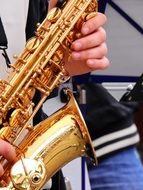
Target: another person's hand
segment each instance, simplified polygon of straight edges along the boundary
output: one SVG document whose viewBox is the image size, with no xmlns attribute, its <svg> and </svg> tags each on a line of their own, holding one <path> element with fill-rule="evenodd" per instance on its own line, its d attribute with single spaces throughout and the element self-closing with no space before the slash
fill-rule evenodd
<svg viewBox="0 0 143 190">
<path fill-rule="evenodd" d="M 68 72 L 70 76 L 83 74 L 86 73 L 90 72 L 94 70 L 102 70 L 108 67 L 109 65 L 109 61 L 106 56 L 107 52 L 106 36 L 106 32 L 103 27 L 107 20 L 105 15 L 101 13 L 98 13 L 96 17 L 94 17 L 86 22 L 83 26 L 81 30 L 82 37 L 79 39 L 73 42 L 72 47 L 72 55 L 70 61 L 66 62 L 65 68 Z"/>
<path fill-rule="evenodd" d="M 8 161 L 12 163 L 15 161 L 16 161 L 16 155 L 14 147 L 7 142 L 1 139 L 0 140 L 0 156 L 2 156 Z M 3 169 L 2 165 L 0 163 L 0 175 L 1 177 L 4 171 L 3 170 Z"/>
</svg>

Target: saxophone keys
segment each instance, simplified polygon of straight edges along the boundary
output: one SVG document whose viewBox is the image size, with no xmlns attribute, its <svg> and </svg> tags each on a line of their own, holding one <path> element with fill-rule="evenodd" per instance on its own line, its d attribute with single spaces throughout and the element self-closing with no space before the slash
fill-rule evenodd
<svg viewBox="0 0 143 190">
<path fill-rule="evenodd" d="M 97 12 L 93 12 L 89 14 L 86 16 L 86 21 L 87 21 L 92 18 L 96 16 L 97 14 Z"/>
<path fill-rule="evenodd" d="M 18 73 L 20 71 L 19 67 L 18 69 L 15 65 L 10 65 L 10 68 L 14 69 L 12 70 Z"/>
<path fill-rule="evenodd" d="M 1 95 L 4 91 L 4 90 L 6 87 L 7 86 L 5 81 L 4 80 L 0 80 L 0 93 Z"/>
<path fill-rule="evenodd" d="M 15 109 L 11 114 L 11 115 L 9 119 L 9 125 L 12 126 L 16 126 L 24 122 L 25 118 L 24 112 L 23 114 L 21 109 Z"/>
<path fill-rule="evenodd" d="M 47 16 L 47 20 L 52 23 L 55 23 L 59 18 L 61 14 L 61 9 L 60 9 L 57 7 L 54 8 L 50 10 L 48 15 Z"/>
<path fill-rule="evenodd" d="M 7 109 L 2 107 L 0 110 L 1 114 L 4 115 L 6 114 L 7 110 Z M 1 98 L 4 103 L 4 99 L 5 101 L 8 99 L 5 99 L 2 97 Z"/>
<path fill-rule="evenodd" d="M 71 25 L 71 21 L 64 21 L 64 25 L 69 27 Z"/>
<path fill-rule="evenodd" d="M 7 137 L 11 132 L 11 131 L 10 127 L 2 127 L 0 130 L 0 138 L 4 140 L 8 138 Z"/>
<path fill-rule="evenodd" d="M 62 59 L 63 61 L 64 55 L 64 54 L 62 50 L 58 49 L 55 53 L 53 57 L 52 58 L 55 63 L 59 63 Z"/>
<path fill-rule="evenodd" d="M 20 104 L 21 102 L 24 107 L 25 107 L 30 104 L 32 99 L 33 99 L 35 92 L 36 91 L 34 87 L 30 87 L 26 89 L 22 89 L 24 90 L 20 93 L 19 94 L 19 98 Z"/>
<path fill-rule="evenodd" d="M 80 16 L 80 18 L 75 25 L 75 29 L 78 31 L 81 30 L 82 26 L 85 21 L 86 14 L 83 14 L 81 18 Z"/>
<path fill-rule="evenodd" d="M 32 131 L 33 131 L 33 126 L 32 125 L 28 125 L 26 128 L 29 132 Z"/>
<path fill-rule="evenodd" d="M 66 38 L 64 42 L 67 47 L 71 47 L 70 46 L 74 40 L 76 35 L 74 31 L 71 31 L 67 37 Z"/>
<path fill-rule="evenodd" d="M 33 53 L 38 47 L 40 45 L 41 41 L 39 38 L 33 37 L 32 38 L 28 40 L 26 44 L 26 48 L 29 52 Z"/>
</svg>

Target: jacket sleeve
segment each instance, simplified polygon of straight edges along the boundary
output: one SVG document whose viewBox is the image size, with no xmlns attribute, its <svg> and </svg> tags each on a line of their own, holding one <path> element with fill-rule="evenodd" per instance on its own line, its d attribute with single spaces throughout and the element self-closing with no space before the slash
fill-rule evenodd
<svg viewBox="0 0 143 190">
<path fill-rule="evenodd" d="M 136 102 L 122 102 L 118 101 L 100 84 L 91 83 L 87 83 L 85 86 L 86 92 L 87 102 L 86 109 L 86 113 L 85 120 L 87 124 L 92 140 L 93 139 L 97 138 L 103 134 L 106 134 L 114 131 L 115 130 L 119 130 L 126 127 L 130 126 L 134 121 L 134 114 L 138 107 L 138 103 Z"/>
</svg>

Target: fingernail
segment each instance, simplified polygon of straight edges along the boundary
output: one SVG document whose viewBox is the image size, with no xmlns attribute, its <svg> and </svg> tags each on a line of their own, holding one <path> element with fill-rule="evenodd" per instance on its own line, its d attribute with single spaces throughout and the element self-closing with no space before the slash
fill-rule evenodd
<svg viewBox="0 0 143 190">
<path fill-rule="evenodd" d="M 77 42 L 76 41 L 73 45 L 73 48 L 76 50 L 80 50 L 81 46 L 81 43 Z"/>
<path fill-rule="evenodd" d="M 73 59 L 77 59 L 76 60 L 80 58 L 80 53 L 74 52 L 72 54 Z"/>
<path fill-rule="evenodd" d="M 94 67 L 92 66 L 96 63 L 92 60 L 88 60 L 87 63 L 89 67 Z"/>
<path fill-rule="evenodd" d="M 83 27 L 82 32 L 82 33 L 86 35 L 87 34 L 89 33 L 89 28 L 85 27 Z"/>
</svg>

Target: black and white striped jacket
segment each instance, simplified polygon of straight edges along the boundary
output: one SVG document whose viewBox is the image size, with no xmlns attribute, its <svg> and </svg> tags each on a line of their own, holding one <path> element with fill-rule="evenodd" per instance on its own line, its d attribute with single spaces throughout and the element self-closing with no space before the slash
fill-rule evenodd
<svg viewBox="0 0 143 190">
<path fill-rule="evenodd" d="M 133 146 L 137 143 L 139 142 L 139 136 L 136 125 L 135 126 L 134 119 L 134 114 L 137 109 L 139 103 L 135 102 L 128 102 L 118 101 L 100 84 L 91 83 L 87 83 L 83 86 L 86 91 L 86 111 L 85 118 L 93 143 L 93 145 L 96 151 L 96 155 L 98 159 L 106 157 L 115 152 L 125 148 L 128 147 Z"/>
</svg>

